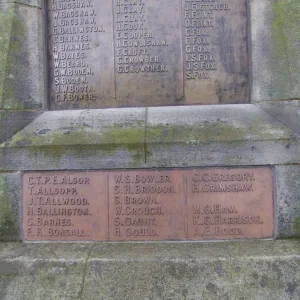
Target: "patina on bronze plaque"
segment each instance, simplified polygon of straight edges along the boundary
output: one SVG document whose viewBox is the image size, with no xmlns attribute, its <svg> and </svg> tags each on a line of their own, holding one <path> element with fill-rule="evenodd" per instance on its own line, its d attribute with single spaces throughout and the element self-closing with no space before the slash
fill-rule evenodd
<svg viewBox="0 0 300 300">
<path fill-rule="evenodd" d="M 70 1 L 48 0 L 49 67 L 50 103 L 52 109 L 102 108 L 113 107 L 203 104 L 232 103 L 248 103 L 248 58 L 247 35 L 247 0 L 229 0 L 209 1 L 187 0 L 81 0 Z"/>
<path fill-rule="evenodd" d="M 215 168 L 211 169 L 199 168 L 197 169 L 148 170 L 95 171 L 85 172 L 57 172 L 25 173 L 24 179 L 23 222 L 24 240 L 31 241 L 41 241 L 45 240 L 54 241 L 94 240 L 101 241 L 159 241 L 163 240 L 184 241 L 263 238 L 272 238 L 274 229 L 273 186 L 272 168 Z"/>
</svg>

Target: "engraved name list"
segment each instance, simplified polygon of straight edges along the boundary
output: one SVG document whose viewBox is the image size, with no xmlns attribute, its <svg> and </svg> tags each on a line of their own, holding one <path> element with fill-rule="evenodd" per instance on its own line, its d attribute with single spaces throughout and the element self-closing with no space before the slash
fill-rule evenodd
<svg viewBox="0 0 300 300">
<path fill-rule="evenodd" d="M 57 172 L 25 173 L 24 178 L 23 223 L 24 240 L 33 241 L 60 241 L 93 240 L 102 241 L 106 240 L 119 241 L 126 240 L 130 241 L 165 240 L 173 241 L 188 240 L 192 241 L 252 238 L 269 238 L 273 236 L 273 221 L 272 168 L 257 168 L 229 169 L 221 168 L 214 169 L 141 170 L 100 171 L 78 172 Z"/>
<path fill-rule="evenodd" d="M 48 0 L 49 67 L 50 103 L 52 109 L 102 108 L 111 107 L 232 103 L 248 103 L 248 60 L 247 37 L 247 0 L 213 0 L 209 1 L 189 0 L 77 0 L 70 1 Z"/>
</svg>

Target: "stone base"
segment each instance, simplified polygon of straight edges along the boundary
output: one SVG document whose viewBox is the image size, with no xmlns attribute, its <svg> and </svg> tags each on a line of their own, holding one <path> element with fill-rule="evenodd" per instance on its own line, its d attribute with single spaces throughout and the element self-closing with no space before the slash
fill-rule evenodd
<svg viewBox="0 0 300 300">
<path fill-rule="evenodd" d="M 265 241 L 214 243 L 139 243 L 61 244 L 34 244 L 4 243 L 0 244 L 0 300 L 12 299 L 17 300 L 79 299 L 92 300 L 98 299 L 105 300 L 167 300 L 242 299 L 300 299 L 300 240 L 287 240 L 285 241 Z"/>
</svg>

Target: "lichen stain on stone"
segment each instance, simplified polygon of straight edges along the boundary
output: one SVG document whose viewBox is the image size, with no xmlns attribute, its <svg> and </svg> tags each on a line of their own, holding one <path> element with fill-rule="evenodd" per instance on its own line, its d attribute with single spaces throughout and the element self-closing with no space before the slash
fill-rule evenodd
<svg viewBox="0 0 300 300">
<path fill-rule="evenodd" d="M 23 21 L 17 13 L 18 7 L 16 4 L 12 3 L 5 6 L 0 5 L 0 108 L 5 109 L 22 109 L 23 106 L 17 97 L 17 79 L 15 75 L 17 72 L 16 68 L 20 67 L 18 62 L 22 53 L 22 41 L 25 36 L 25 25 Z"/>
<path fill-rule="evenodd" d="M 175 279 L 179 280 L 190 279 L 190 280 L 194 279 L 199 271 L 199 266 L 198 268 L 197 264 L 192 263 L 180 262 L 165 262 L 164 264 L 164 268 L 169 275 Z"/>
<path fill-rule="evenodd" d="M 11 147 L 27 147 L 28 150 L 32 151 L 36 151 L 46 156 L 58 159 L 72 151 L 71 154 L 77 156 L 84 156 L 87 150 L 101 150 L 105 153 L 112 154 L 119 150 L 127 150 L 132 159 L 131 164 L 133 167 L 140 164 L 144 153 L 144 126 L 140 126 L 140 124 L 136 124 L 135 126 L 127 127 L 119 125 L 110 126 L 99 132 L 91 131 L 88 126 L 80 126 L 72 129 L 50 132 L 46 130 L 42 132 L 46 134 L 40 134 L 41 131 L 34 133 L 30 133 L 25 131 L 21 131 L 17 133 L 8 141 L 0 145 L 0 150 L 2 147 L 2 152 Z"/>
<path fill-rule="evenodd" d="M 280 0 L 279 1 L 275 1 L 273 11 L 273 24 L 272 28 L 273 32 L 273 37 L 275 42 L 274 47 L 275 53 L 279 58 L 282 57 L 286 56 L 288 52 L 288 41 L 287 36 L 285 30 L 285 28 L 287 20 L 285 19 L 287 14 L 286 9 L 286 1 Z"/>
<path fill-rule="evenodd" d="M 273 18 L 272 31 L 274 44 L 273 45 L 273 51 L 276 61 L 274 62 L 278 69 L 278 74 L 280 75 L 276 81 L 277 86 L 287 89 L 296 90 L 299 84 L 298 80 L 300 76 L 298 60 L 299 58 L 300 34 L 299 20 L 300 16 L 300 9 L 299 0 L 278 0 L 274 1 L 273 12 Z"/>
<path fill-rule="evenodd" d="M 239 127 L 229 122 L 211 122 L 205 121 L 205 122 L 193 126 L 175 125 L 164 125 L 164 124 L 148 126 L 147 135 L 147 140 L 151 142 L 177 143 L 187 144 L 207 144 L 215 142 L 233 143 L 237 145 L 246 142 L 249 138 L 259 140 L 270 139 L 274 138 L 274 134 L 273 129 L 267 128 L 265 123 L 260 123 L 252 124 L 247 127 Z M 275 132 L 277 136 L 289 134 L 286 127 L 277 127 Z"/>
<path fill-rule="evenodd" d="M 9 193 L 7 189 L 7 185 L 3 177 L 0 176 L 0 241 L 3 240 L 10 240 L 18 235 L 17 220 L 17 216 L 12 205 L 9 200 Z"/>
</svg>

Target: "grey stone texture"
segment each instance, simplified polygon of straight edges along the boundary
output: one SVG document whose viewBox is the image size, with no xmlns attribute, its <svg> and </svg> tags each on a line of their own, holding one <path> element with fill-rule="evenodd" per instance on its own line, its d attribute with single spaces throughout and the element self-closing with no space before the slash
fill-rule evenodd
<svg viewBox="0 0 300 300">
<path fill-rule="evenodd" d="M 33 6 L 16 3 L 11 1 L 7 2 L 0 2 L 0 103 L 0 110 L 11 110 L 42 109 L 45 105 L 45 73 L 44 50 L 44 22 L 42 9 Z"/>
<path fill-rule="evenodd" d="M 45 112 L 23 130 L 19 132 L 6 142 L 2 144 L 0 152 L 0 169 L 32 170 L 71 169 L 90 169 L 113 168 L 131 168 L 144 165 L 144 152 L 145 126 L 146 110 L 142 108 L 132 109 L 87 110 L 81 111 L 67 111 Z"/>
<path fill-rule="evenodd" d="M 147 120 L 147 165 L 152 166 L 173 167 L 178 166 L 182 167 L 189 166 L 218 166 L 261 165 L 284 164 L 290 161 L 299 162 L 299 141 L 291 130 L 254 105 L 201 106 L 149 108 Z"/>
<path fill-rule="evenodd" d="M 85 269 L 85 264 L 91 244 L 71 245 L 26 245 L 18 243 L 0 243 L 0 300 L 51 300 L 61 300 L 82 299 L 80 296 L 82 292 L 82 285 Z"/>
<path fill-rule="evenodd" d="M 300 133 L 300 101 L 298 100 L 290 100 L 288 101 L 267 101 L 259 103 L 259 106 L 275 118 L 290 128 L 296 133 L 299 135 Z"/>
<path fill-rule="evenodd" d="M 277 300 L 298 299 L 300 295 L 300 240 L 289 240 L 287 241 L 262 241 L 218 243 L 141 243 L 137 244 L 123 243 L 75 244 L 26 244 L 4 243 L 0 244 L 0 300 L 56 300 L 66 299 L 93 300 L 97 299 L 108 300 L 181 300 L 185 299 L 194 300 L 238 300 L 243 299 L 259 300 L 272 299 Z"/>
<path fill-rule="evenodd" d="M 35 111 L 16 111 L 7 110 L 3 111 L 0 111 L 0 143 L 4 142 L 17 132 L 33 121 L 40 113 L 41 112 Z"/>
<path fill-rule="evenodd" d="M 21 221 L 19 211 L 20 213 L 20 200 L 22 197 L 22 191 L 21 175 L 20 173 L 4 174 L 0 174 L 0 242 L 5 241 L 21 241 L 20 230 L 20 223 Z"/>
<path fill-rule="evenodd" d="M 299 20 L 300 8 L 298 0 L 250 0 L 251 30 L 252 74 L 253 72 L 252 102 L 257 102 L 271 100 L 296 99 L 300 97 L 300 54 L 299 49 L 300 45 L 299 26 Z"/>
<path fill-rule="evenodd" d="M 285 238 L 289 237 L 300 238 L 300 166 L 278 166 L 276 168 L 277 206 L 277 211 L 278 233 L 278 238 Z"/>
<path fill-rule="evenodd" d="M 273 118 L 268 114 L 254 105 L 227 105 L 225 106 L 205 106 L 142 108 L 72 111 L 59 111 L 45 112 L 28 126 L 0 145 L 0 170 L 6 171 L 23 170 L 84 169 L 162 167 L 212 166 L 263 165 L 293 164 L 299 162 L 299 141 L 296 135 L 287 127 Z"/>
<path fill-rule="evenodd" d="M 0 0 L 0 4 L 7 3 L 17 3 L 25 5 L 37 7 L 42 8 L 44 4 L 43 2 L 46 0 Z"/>
</svg>

